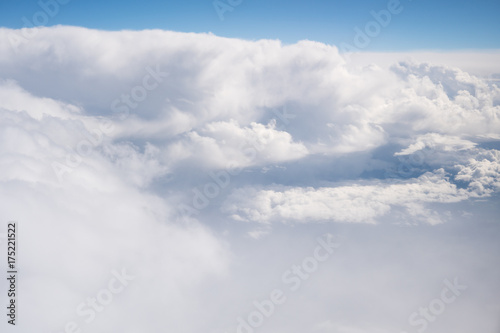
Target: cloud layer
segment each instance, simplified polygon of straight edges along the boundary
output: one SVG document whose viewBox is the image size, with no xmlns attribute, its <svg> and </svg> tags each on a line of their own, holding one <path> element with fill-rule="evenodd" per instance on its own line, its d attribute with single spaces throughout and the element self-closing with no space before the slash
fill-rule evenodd
<svg viewBox="0 0 500 333">
<path fill-rule="evenodd" d="M 249 252 L 238 258 L 240 238 L 263 239 L 276 227 L 332 223 L 434 225 L 450 222 L 456 212 L 467 215 L 466 205 L 481 201 L 496 205 L 500 189 L 500 88 L 491 81 L 443 63 L 396 61 L 389 66 L 344 59 L 336 47 L 306 40 L 289 46 L 274 40 L 248 41 L 222 38 L 209 34 L 189 34 L 155 30 L 110 32 L 60 26 L 38 29 L 36 36 L 22 43 L 12 43 L 12 36 L 21 32 L 0 28 L 0 219 L 20 221 L 23 240 L 23 303 L 24 331 L 63 331 L 65 323 L 74 320 L 88 332 L 138 332 L 146 326 L 149 333 L 170 330 L 197 332 L 234 322 L 213 318 L 228 305 L 217 299 L 232 300 L 221 284 L 231 285 L 242 298 L 254 296 L 242 290 L 256 287 L 239 263 Z M 108 310 L 88 324 L 74 312 L 78 305 L 107 285 L 113 271 L 124 268 L 137 278 Z M 324 331 L 334 328 L 343 332 L 383 332 L 384 324 L 379 322 L 380 331 L 355 328 L 353 322 L 343 323 L 314 317 L 315 323 L 308 326 L 279 326 L 291 333 L 294 327 Z M 348 301 L 340 288 L 332 287 L 332 294 Z M 341 278 L 348 282 L 348 269 L 339 267 Z M 247 267 L 259 268 L 258 259 L 252 258 Z M 258 257 L 267 263 L 267 252 Z M 289 306 L 291 316 L 299 307 Z"/>
</svg>

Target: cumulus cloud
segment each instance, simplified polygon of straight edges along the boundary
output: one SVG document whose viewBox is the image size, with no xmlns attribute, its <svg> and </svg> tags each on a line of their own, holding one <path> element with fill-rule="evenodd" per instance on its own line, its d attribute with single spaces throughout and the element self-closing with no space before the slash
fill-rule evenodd
<svg viewBox="0 0 500 333">
<path fill-rule="evenodd" d="M 179 161 L 188 160 L 190 164 L 202 164 L 207 167 L 216 168 L 243 167 L 255 165 L 264 165 L 272 163 L 296 160 L 302 158 L 308 154 L 307 148 L 301 143 L 295 143 L 288 132 L 275 130 L 275 122 L 267 125 L 252 123 L 247 127 L 241 127 L 234 121 L 228 122 L 217 122 L 209 123 L 198 132 L 194 131 L 186 134 L 186 138 L 178 141 L 169 146 L 166 155 L 168 160 Z"/>
<path fill-rule="evenodd" d="M 18 325 L 27 331 L 39 328 L 48 331 L 63 331 L 68 322 L 75 321 L 81 329 L 97 331 L 113 328 L 126 332 L 136 331 L 142 321 L 155 321 L 156 311 L 134 309 L 135 319 L 127 321 L 118 314 L 128 310 L 128 304 L 141 303 L 145 294 L 156 295 L 149 303 L 164 311 L 163 300 L 168 298 L 177 308 L 167 307 L 172 316 L 165 320 L 171 325 L 184 316 L 188 308 L 197 304 L 186 302 L 184 293 L 191 293 L 209 276 L 222 276 L 227 271 L 228 255 L 224 245 L 207 229 L 199 224 L 184 226 L 177 223 L 173 208 L 160 198 L 140 191 L 148 174 L 156 172 L 158 167 L 154 161 L 155 149 L 149 146 L 142 155 L 128 146 L 112 145 L 114 151 L 95 152 L 86 156 L 84 161 L 72 172 L 65 174 L 64 181 L 60 182 L 54 173 L 51 164 L 66 153 L 62 138 L 79 136 L 84 125 L 48 116 L 37 119 L 22 111 L 13 112 L 1 109 L 0 114 L 0 162 L 1 170 L 0 183 L 1 217 L 3 221 L 19 220 L 22 240 L 27 245 L 21 255 L 24 293 L 20 293 L 19 303 L 30 304 L 22 309 L 23 315 L 31 319 Z M 138 282 L 135 286 L 133 280 L 123 302 L 115 305 L 118 313 L 108 315 L 105 321 L 99 315 L 89 323 L 75 313 L 78 306 L 107 286 L 113 270 L 122 272 L 122 268 Z"/>
<path fill-rule="evenodd" d="M 248 189 L 237 190 L 226 205 L 225 210 L 238 220 L 247 220 L 262 223 L 268 223 L 274 221 L 305 223 L 330 221 L 335 222 L 374 223 L 376 219 L 388 213 L 392 206 L 402 206 L 413 216 L 426 215 L 429 211 L 423 208 L 424 204 L 431 202 L 447 203 L 458 202 L 467 198 L 467 192 L 450 183 L 444 175 L 444 170 L 438 170 L 438 172 L 425 174 L 413 181 L 395 184 L 343 186 L 324 188 L 295 188 L 279 190 L 268 190 L 252 191 Z M 441 221 L 431 218 L 427 222 L 434 224 Z"/>
<path fill-rule="evenodd" d="M 427 133 L 416 138 L 415 143 L 411 143 L 409 147 L 404 149 L 399 152 L 395 153 L 395 157 L 396 156 L 410 155 L 425 149 L 438 150 L 442 151 L 449 152 L 468 150 L 475 147 L 477 144 L 473 142 L 468 140 L 462 139 L 456 136 L 446 136 L 435 133 Z"/>
<path fill-rule="evenodd" d="M 459 181 L 467 182 L 477 196 L 484 196 L 499 192 L 500 186 L 500 151 L 496 150 L 492 150 L 484 153 L 474 159 L 471 159 L 467 165 L 456 165 L 459 170 L 455 179 Z"/>
<path fill-rule="evenodd" d="M 13 125 L 4 132 L 5 140 L 22 142 L 51 166 L 59 180 L 69 174 L 111 167 L 128 183 L 146 189 L 158 179 L 188 170 L 202 172 L 232 168 L 257 168 L 286 170 L 322 155 L 341 162 L 360 155 L 357 177 L 384 168 L 398 167 L 398 160 L 404 157 L 424 159 L 410 169 L 420 172 L 406 184 L 391 184 L 381 179 L 370 185 L 324 187 L 316 176 L 315 191 L 304 187 L 274 193 L 288 193 L 276 208 L 286 205 L 280 213 L 264 214 L 260 205 L 249 214 L 264 221 L 296 211 L 295 219 L 372 222 L 405 199 L 378 200 L 372 192 L 379 188 L 394 193 L 413 184 L 425 192 L 429 181 L 422 185 L 423 173 L 428 172 L 443 178 L 440 167 L 454 175 L 453 170 L 461 170 L 452 181 L 472 181 L 469 174 L 490 174 L 496 168 L 497 160 L 476 161 L 477 145 L 486 140 L 495 140 L 500 130 L 500 89 L 494 84 L 454 67 L 406 61 L 387 67 L 357 62 L 346 63 L 335 47 L 308 41 L 283 46 L 279 41 L 262 40 L 254 42 L 222 38 L 209 34 L 184 34 L 160 30 L 108 32 L 60 26 L 40 29 L 35 38 L 26 43 L 11 45 L 8 38 L 14 31 L 1 28 L 3 56 L 0 60 L 2 106 L 6 122 Z M 291 199 L 293 190 L 300 197 L 318 196 L 319 200 L 313 204 L 325 207 L 312 213 Z M 496 190 L 495 183 L 488 178 L 473 181 L 480 195 Z M 390 150 L 396 144 L 402 148 L 392 151 L 393 158 L 370 156 L 377 150 Z M 37 125 L 43 140 L 20 134 Z M 431 191 L 446 193 L 453 183 L 441 178 L 436 184 L 449 184 Z M 242 186 L 261 197 L 252 180 L 243 180 Z M 338 208 L 340 189 L 346 190 L 348 205 Z M 312 166 L 324 175 L 327 166 L 321 164 Z M 227 201 L 239 201 L 237 191 Z M 181 186 L 168 192 L 185 192 Z M 413 194 L 408 192 L 408 206 Z M 39 151 L 40 142 L 45 142 L 43 149 Z"/>
</svg>

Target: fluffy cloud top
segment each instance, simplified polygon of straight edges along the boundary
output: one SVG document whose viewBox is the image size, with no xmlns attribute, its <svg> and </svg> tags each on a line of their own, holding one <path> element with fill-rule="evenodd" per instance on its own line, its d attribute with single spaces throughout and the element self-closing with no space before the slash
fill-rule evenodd
<svg viewBox="0 0 500 333">
<path fill-rule="evenodd" d="M 391 210 L 391 206 L 404 206 L 413 217 L 426 214 L 427 210 L 423 209 L 422 204 L 430 202 L 440 202 L 444 203 L 457 202 L 468 198 L 465 190 L 457 189 L 455 185 L 450 184 L 444 176 L 444 170 L 439 170 L 438 174 L 426 174 L 413 181 L 400 184 L 369 185 L 359 186 L 344 186 L 325 188 L 293 188 L 280 191 L 264 190 L 258 192 L 245 189 L 240 190 L 233 194 L 232 199 L 227 205 L 226 210 L 232 213 L 237 213 L 233 217 L 239 220 L 244 219 L 264 223 L 283 220 L 288 221 L 308 222 L 327 221 L 365 223 L 373 223 L 375 219 L 386 214 Z M 432 223 L 439 223 L 434 219 L 428 219 Z"/>
<path fill-rule="evenodd" d="M 456 181 L 472 180 L 466 175 L 470 163 L 463 160 L 464 154 L 473 159 L 479 152 L 478 143 L 497 138 L 500 128 L 500 89 L 494 84 L 456 68 L 421 63 L 399 62 L 388 68 L 345 61 L 336 47 L 308 41 L 283 46 L 279 41 L 262 40 L 254 42 L 221 38 L 208 34 L 184 34 L 157 30 L 137 32 L 105 32 L 72 27 L 39 28 L 35 37 L 24 43 L 10 43 L 11 37 L 21 32 L 1 28 L 2 54 L 0 72 L 3 76 L 0 90 L 3 115 L 11 125 L 4 132 L 6 142 L 24 142 L 32 157 L 41 139 L 34 139 L 25 126 L 38 126 L 45 141 L 44 149 L 38 151 L 44 167 L 37 167 L 44 180 L 61 180 L 70 174 L 102 169 L 102 162 L 111 165 L 130 183 L 143 188 L 168 175 L 169 179 L 188 176 L 190 172 L 203 172 L 233 168 L 279 168 L 287 170 L 319 155 L 338 161 L 350 159 L 353 154 L 364 156 L 351 178 L 362 178 L 367 172 L 400 167 L 396 158 L 406 157 L 413 158 L 427 148 L 435 153 L 418 165 L 420 174 L 445 167 L 446 171 L 462 170 Z M 348 206 L 343 215 L 335 207 L 329 207 L 337 213 L 313 215 L 313 219 L 338 219 L 342 215 L 346 221 L 361 221 Z M 390 150 L 393 145 L 400 145 L 400 151 L 392 150 L 393 158 L 371 157 L 374 151 Z M 382 181 L 364 188 L 391 192 L 397 188 Z M 388 207 L 367 209 L 367 222 L 382 214 Z M 341 187 L 333 184 L 331 188 L 320 186 L 328 198 Z M 311 167 L 324 174 L 326 165 L 319 164 Z M 426 192 L 418 177 L 411 183 Z M 296 190 L 308 196 L 314 193 L 304 187 Z M 183 187 L 168 190 L 183 196 Z M 495 171 L 497 159 L 490 159 L 491 167 Z M 5 175 L 16 173 L 7 169 Z M 360 199 L 353 191 L 350 196 Z M 485 191 L 496 191 L 494 186 Z M 290 198 L 289 205 L 296 201 Z"/>
</svg>

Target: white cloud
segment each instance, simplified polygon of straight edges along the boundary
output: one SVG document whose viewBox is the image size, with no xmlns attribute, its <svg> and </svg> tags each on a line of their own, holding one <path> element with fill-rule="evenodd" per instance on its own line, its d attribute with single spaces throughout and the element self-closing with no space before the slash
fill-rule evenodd
<svg viewBox="0 0 500 333">
<path fill-rule="evenodd" d="M 308 154 L 307 148 L 301 143 L 295 143 L 288 132 L 276 130 L 275 123 L 264 125 L 252 122 L 248 127 L 241 128 L 236 121 L 214 122 L 208 124 L 198 132 L 193 131 L 186 134 L 186 138 L 178 141 L 169 146 L 165 158 L 170 161 L 180 161 L 189 160 L 189 164 L 198 164 L 214 168 L 245 167 L 255 165 L 265 165 L 271 163 L 290 161 L 302 158 Z"/>
<path fill-rule="evenodd" d="M 470 187 L 477 196 L 483 196 L 499 192 L 500 188 L 500 151 L 496 150 L 492 150 L 484 153 L 474 159 L 471 159 L 467 165 L 456 165 L 459 170 L 455 179 L 459 181 L 468 182 Z"/>
<path fill-rule="evenodd" d="M 19 221 L 22 248 L 19 255 L 23 282 L 19 285 L 25 292 L 20 293 L 19 303 L 27 305 L 20 310 L 28 320 L 18 324 L 22 329 L 28 331 L 39 329 L 50 331 L 62 330 L 66 322 L 74 320 L 83 328 L 87 326 L 83 318 L 75 314 L 77 306 L 106 286 L 112 269 L 121 270 L 122 266 L 137 279 L 136 285 L 132 282 L 129 290 L 120 295 L 121 301 L 114 307 L 120 311 L 129 311 L 127 304 L 139 304 L 148 293 L 156 296 L 147 303 L 158 309 L 162 308 L 165 299 L 169 299 L 168 311 L 180 318 L 161 319 L 161 324 L 175 325 L 176 320 L 182 321 L 187 309 L 197 305 L 185 299 L 186 293 L 191 292 L 209 276 L 221 276 L 227 271 L 228 255 L 224 245 L 207 229 L 199 224 L 188 226 L 177 225 L 173 207 L 160 198 L 140 191 L 145 181 L 136 177 L 148 177 L 149 172 L 156 172 L 157 164 L 152 160 L 157 151 L 152 147 L 147 147 L 143 155 L 126 146 L 113 146 L 115 158 L 109 161 L 96 153 L 87 156 L 81 166 L 65 177 L 65 181 L 60 183 L 53 173 L 50 162 L 58 157 L 61 147 L 56 140 L 46 135 L 52 119 L 26 119 L 26 113 L 16 114 L 1 110 L 0 160 L 1 172 L 0 184 L 1 220 L 6 221 L 14 219 Z M 106 317 L 97 315 L 95 322 L 88 324 L 92 331 L 100 331 L 113 323 L 114 328 L 124 332 L 136 331 L 138 322 L 144 321 L 159 325 L 156 311 L 135 308 L 133 317 L 123 318 L 117 313 L 107 313 Z M 75 134 L 71 127 L 58 126 L 56 130 L 67 135 Z"/>
<path fill-rule="evenodd" d="M 449 152 L 468 150 L 475 147 L 478 144 L 471 141 L 462 139 L 456 136 L 446 136 L 435 133 L 428 133 L 417 137 L 416 142 L 411 144 L 408 148 L 404 149 L 399 152 L 395 153 L 395 156 L 410 155 L 425 149 L 438 150 Z"/>
<path fill-rule="evenodd" d="M 458 188 L 447 180 L 443 170 L 439 169 L 437 173 L 428 173 L 415 180 L 400 183 L 365 185 L 343 186 L 324 188 L 293 188 L 261 190 L 254 190 L 246 188 L 235 191 L 225 206 L 225 210 L 235 218 L 262 223 L 276 222 L 293 223 L 334 222 L 373 223 L 379 218 L 390 212 L 393 206 L 401 206 L 408 210 L 409 214 L 413 216 L 425 216 L 430 213 L 423 205 L 427 203 L 451 203 L 465 200 L 468 196 L 466 191 Z M 434 218 L 429 218 L 426 222 L 433 224 L 440 221 Z"/>
<path fill-rule="evenodd" d="M 21 112 L 27 112 L 31 117 L 39 120 L 40 119 L 45 116 L 51 116 L 63 119 L 67 119 L 73 117 L 82 111 L 81 109 L 73 105 L 67 104 L 48 98 L 42 98 L 34 96 L 24 90 L 15 82 L 11 80 L 2 80 L 0 83 L 0 107 L 9 110 Z"/>
</svg>

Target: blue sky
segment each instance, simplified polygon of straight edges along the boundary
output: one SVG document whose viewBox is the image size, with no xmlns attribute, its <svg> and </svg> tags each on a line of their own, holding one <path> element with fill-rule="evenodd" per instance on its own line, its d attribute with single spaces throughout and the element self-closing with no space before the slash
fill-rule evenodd
<svg viewBox="0 0 500 333">
<path fill-rule="evenodd" d="M 314 40 L 330 44 L 352 43 L 355 34 L 354 27 L 363 29 L 367 23 L 373 20 L 370 11 L 379 11 L 387 8 L 388 0 L 367 0 L 357 1 L 341 0 L 331 1 L 319 0 L 313 1 L 277 0 L 273 1 L 257 0 L 244 0 L 232 10 L 224 13 L 224 20 L 220 19 L 211 0 L 158 1 L 114 0 L 107 1 L 87 0 L 70 0 L 67 4 L 61 5 L 58 13 L 49 19 L 46 25 L 73 25 L 99 29 L 112 30 L 132 29 L 138 30 L 155 28 L 186 32 L 212 32 L 216 35 L 249 39 L 259 39 L 264 38 L 279 39 L 286 43 L 292 43 L 304 39 Z M 371 40 L 370 45 L 364 50 L 385 51 L 418 50 L 426 49 L 438 50 L 470 49 L 500 49 L 500 0 L 459 1 L 401 0 L 402 12 L 392 17 L 390 24 Z M 24 27 L 23 16 L 33 22 L 33 16 L 42 10 L 37 1 L 22 0 L 18 1 L 2 1 L 0 5 L 0 26 L 12 28 Z M 222 0 L 223 4 L 231 1 L 236 4 L 240 0 Z"/>
</svg>

